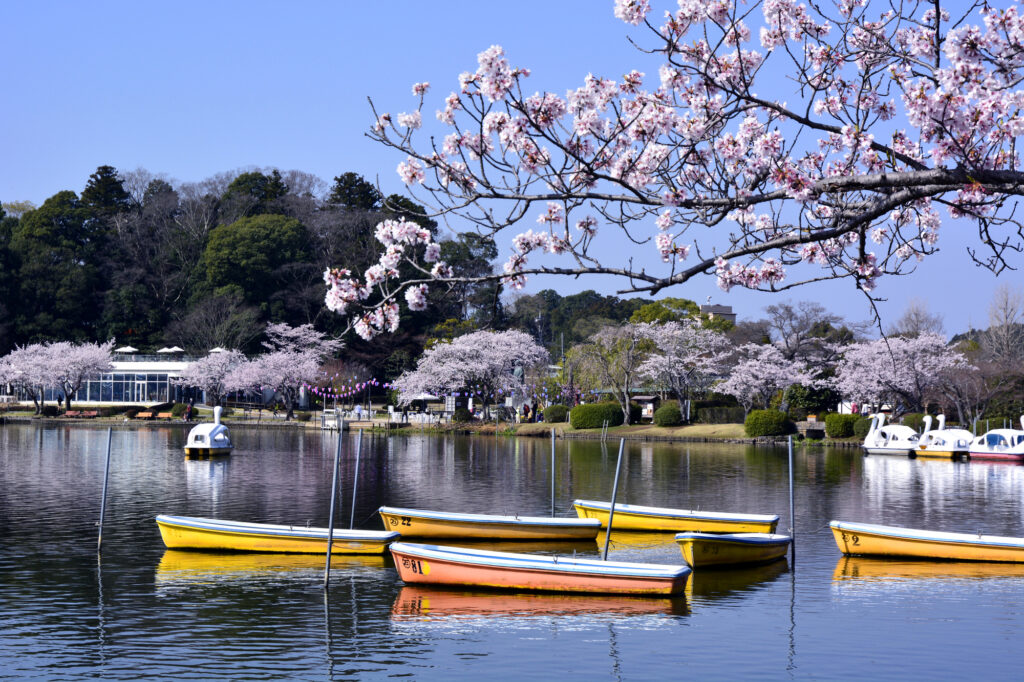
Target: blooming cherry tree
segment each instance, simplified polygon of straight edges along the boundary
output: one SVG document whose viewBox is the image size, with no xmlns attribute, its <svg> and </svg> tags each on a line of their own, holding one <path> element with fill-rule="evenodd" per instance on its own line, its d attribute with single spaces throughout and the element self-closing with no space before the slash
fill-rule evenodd
<svg viewBox="0 0 1024 682">
<path fill-rule="evenodd" d="M 807 370 L 803 362 L 787 360 L 780 349 L 773 345 L 748 344 L 736 349 L 739 359 L 733 367 L 727 379 L 714 387 L 716 391 L 734 396 L 744 408 L 747 414 L 755 404 L 760 403 L 766 409 L 770 406 L 771 400 L 779 391 L 783 391 L 783 404 L 787 403 L 784 393 L 793 385 L 815 386 L 817 382 Z"/>
<path fill-rule="evenodd" d="M 725 361 L 733 349 L 725 334 L 701 327 L 699 320 L 687 318 L 679 322 L 673 321 L 651 326 L 648 337 L 655 343 L 656 350 L 641 363 L 638 369 L 640 375 L 669 388 L 681 403 L 694 392 L 706 389 L 719 373 L 725 369 Z"/>
<path fill-rule="evenodd" d="M 412 308 L 424 304 L 424 287 L 499 278 L 517 289 L 533 274 L 600 274 L 621 276 L 625 292 L 655 293 L 701 275 L 716 276 L 719 286 L 779 290 L 822 279 L 847 278 L 869 293 L 883 274 L 908 274 L 919 260 L 935 252 L 947 218 L 974 223 L 979 247 L 970 250 L 971 258 L 997 272 L 1006 267 L 1008 255 L 1022 248 L 1015 198 L 1024 192 L 1016 139 L 1023 131 L 1024 17 L 1015 5 L 999 9 L 987 3 L 760 0 L 681 0 L 660 13 L 646 0 L 616 0 L 614 14 L 628 25 L 642 61 L 615 79 L 593 73 L 563 93 L 531 91 L 529 73 L 498 45 L 479 53 L 475 70 L 461 74 L 457 87 L 438 102 L 435 123 L 427 126 L 429 83 L 414 84 L 415 110 L 394 115 L 376 110 L 371 136 L 403 157 L 397 168 L 400 178 L 441 216 L 464 219 L 488 236 L 516 230 L 503 272 L 471 278 L 453 276 L 427 232 L 404 220 L 384 221 L 377 229 L 384 255 L 362 276 L 334 268 L 325 273 L 328 307 L 349 316 L 363 337 L 397 328 L 397 297 L 404 295 Z M 650 258 L 623 259 L 621 249 L 598 248 L 614 234 L 648 247 Z M 401 280 L 396 265 L 405 259 L 417 275 Z"/>
<path fill-rule="evenodd" d="M 858 343 L 848 347 L 836 368 L 834 386 L 846 399 L 874 405 L 891 404 L 897 414 L 907 412 L 923 412 L 925 402 L 931 393 L 944 393 L 945 376 L 950 372 L 973 370 L 961 353 L 948 346 L 941 334 L 923 333 L 913 338 L 896 337 Z"/>
<path fill-rule="evenodd" d="M 112 368 L 111 362 L 114 339 L 103 344 L 60 342 L 47 344 L 45 348 L 45 361 L 51 374 L 50 384 L 62 392 L 65 402 L 65 409 L 70 409 L 72 396 L 80 389 L 83 382 L 90 377 L 97 377 L 104 372 L 109 372 Z"/>
<path fill-rule="evenodd" d="M 228 390 L 262 391 L 270 388 L 283 403 L 286 410 L 285 420 L 291 420 L 303 386 L 317 380 L 321 375 L 321 363 L 341 348 L 343 343 L 317 331 L 309 324 L 293 327 L 285 323 L 267 325 L 266 333 L 267 340 L 263 345 L 269 352 L 235 366 L 225 378 L 224 382 Z"/>
<path fill-rule="evenodd" d="M 529 335 L 520 331 L 510 330 L 505 332 L 480 331 L 460 336 L 448 342 L 442 342 L 425 351 L 414 370 L 403 373 L 392 385 L 398 391 L 400 404 L 407 404 L 423 393 L 443 395 L 466 391 L 473 393 L 481 399 L 485 409 L 499 395 L 523 394 L 524 388 L 523 378 L 525 371 L 549 361 L 549 353 Z M 523 368 L 523 373 L 515 372 L 517 368 Z"/>
<path fill-rule="evenodd" d="M 37 414 L 42 413 L 44 388 L 55 385 L 55 374 L 49 360 L 49 353 L 45 344 L 31 344 L 12 351 L 0 359 L 0 383 L 8 384 L 17 392 L 22 392 L 31 396 Z"/>
<path fill-rule="evenodd" d="M 225 382 L 228 375 L 238 366 L 247 362 L 244 354 L 236 350 L 213 353 L 188 365 L 183 371 L 180 377 L 172 379 L 173 383 L 198 388 L 206 393 L 206 401 L 219 406 L 226 393 L 233 389 Z"/>
</svg>

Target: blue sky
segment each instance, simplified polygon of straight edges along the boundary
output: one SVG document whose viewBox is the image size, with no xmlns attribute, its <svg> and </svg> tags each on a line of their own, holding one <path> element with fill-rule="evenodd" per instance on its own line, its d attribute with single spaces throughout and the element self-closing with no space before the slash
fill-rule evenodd
<svg viewBox="0 0 1024 682">
<path fill-rule="evenodd" d="M 414 109 L 411 83 L 427 80 L 433 85 L 424 114 L 432 115 L 446 93 L 457 88 L 458 73 L 476 68 L 476 54 L 493 44 L 502 44 L 514 65 L 532 68 L 531 88 L 562 93 L 578 86 L 589 72 L 615 79 L 635 67 L 655 77 L 656 63 L 645 59 L 627 42 L 628 28 L 613 17 L 611 0 L 520 0 L 514 3 L 426 2 L 174 2 L 97 2 L 12 3 L 5 8 L 6 32 L 0 44 L 7 96 L 0 118 L 0 199 L 41 202 L 63 188 L 80 192 L 94 168 L 105 163 L 126 171 L 141 167 L 179 181 L 197 181 L 216 173 L 251 166 L 302 170 L 327 180 L 350 170 L 380 182 L 386 193 L 403 191 L 394 169 L 401 158 L 363 136 L 372 121 L 367 96 L 392 113 Z M 986 324 L 986 308 L 996 284 L 1024 282 L 1016 272 L 998 278 L 972 265 L 963 247 L 974 226 L 946 219 L 939 255 L 925 261 L 911 278 L 883 278 L 877 293 L 889 300 L 879 306 L 887 319 L 895 319 L 915 297 L 943 316 L 947 334 Z M 780 300 L 815 300 L 850 319 L 866 319 L 871 311 L 850 282 L 817 285 L 779 295 L 743 291 L 721 292 L 709 278 L 661 294 L 732 305 L 741 318 L 759 318 L 764 306 Z M 527 292 L 549 287 L 566 294 L 589 288 L 614 294 L 617 282 L 594 278 L 573 279 L 532 280 Z"/>
</svg>

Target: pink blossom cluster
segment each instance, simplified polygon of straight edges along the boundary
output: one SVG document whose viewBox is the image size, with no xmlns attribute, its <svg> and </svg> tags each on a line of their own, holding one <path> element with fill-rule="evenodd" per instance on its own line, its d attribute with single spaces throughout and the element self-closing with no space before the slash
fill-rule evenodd
<svg viewBox="0 0 1024 682">
<path fill-rule="evenodd" d="M 763 285 L 771 285 L 779 283 L 785 279 L 785 270 L 781 262 L 773 258 L 766 259 L 759 269 L 756 265 L 746 266 L 736 262 L 731 263 L 722 257 L 715 259 L 715 265 L 718 285 L 723 291 L 728 291 L 734 286 L 740 286 L 748 288 L 757 288 Z"/>
<path fill-rule="evenodd" d="M 352 273 L 347 269 L 332 268 L 323 273 L 328 289 L 325 301 L 329 309 L 340 314 L 347 314 L 351 305 L 367 300 L 377 288 L 387 297 L 389 282 L 399 276 L 398 269 L 402 261 L 410 259 L 410 251 L 418 246 L 423 248 L 423 259 L 425 263 L 434 263 L 429 275 L 434 279 L 441 279 L 452 276 L 451 268 L 440 259 L 440 245 L 433 241 L 431 232 L 418 224 L 404 219 L 383 221 L 375 227 L 375 237 L 385 248 L 377 263 L 367 268 L 362 282 L 352 277 Z M 352 326 L 362 338 L 369 339 L 382 332 L 392 333 L 397 330 L 399 323 L 398 306 L 393 302 L 386 302 L 360 314 Z M 406 299 L 413 311 L 426 308 L 426 284 L 420 284 L 407 288 Z"/>
</svg>

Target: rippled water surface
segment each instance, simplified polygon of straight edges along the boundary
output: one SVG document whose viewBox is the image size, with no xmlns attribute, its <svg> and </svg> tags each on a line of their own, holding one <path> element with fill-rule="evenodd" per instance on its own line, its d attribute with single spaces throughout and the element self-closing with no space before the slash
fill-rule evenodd
<svg viewBox="0 0 1024 682">
<path fill-rule="evenodd" d="M 695 572 L 684 597 L 657 599 L 440 590 L 402 585 L 387 557 L 334 557 L 329 591 L 323 590 L 323 557 L 200 553 L 165 550 L 153 517 L 165 513 L 261 522 L 327 525 L 335 435 L 285 430 L 233 430 L 237 450 L 226 460 L 186 461 L 181 454 L 186 432 L 177 426 L 114 430 L 101 559 L 95 551 L 108 431 L 84 426 L 0 425 L 0 677 L 7 679 L 445 679 L 913 679 L 1019 679 L 1019 645 L 1024 633 L 1024 565 L 896 562 L 841 557 L 826 525 L 831 519 L 1024 537 L 1023 466 L 865 457 L 855 451 L 795 450 L 796 558 L 750 569 Z M 354 436 L 344 438 L 338 526 L 349 527 L 356 481 L 355 527 L 381 528 L 375 509 L 381 504 L 456 511 L 547 515 L 552 511 L 550 441 L 411 435 L 388 439 L 365 435 L 356 479 Z M 619 502 L 721 511 L 780 514 L 780 531 L 789 527 L 787 451 L 739 446 L 626 444 Z M 555 505 L 558 516 L 572 516 L 571 500 L 610 498 L 618 443 L 558 442 Z M 609 558 L 675 564 L 683 561 L 670 536 L 613 533 Z M 522 547 L 526 551 L 600 555 L 593 542 Z"/>
</svg>

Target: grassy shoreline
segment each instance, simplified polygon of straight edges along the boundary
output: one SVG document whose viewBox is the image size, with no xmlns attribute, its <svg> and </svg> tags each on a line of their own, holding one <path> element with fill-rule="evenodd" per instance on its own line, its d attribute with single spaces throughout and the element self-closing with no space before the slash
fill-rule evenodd
<svg viewBox="0 0 1024 682">
<path fill-rule="evenodd" d="M 669 442 L 714 442 L 748 444 L 778 444 L 787 442 L 786 436 L 755 438 L 746 436 L 743 424 L 697 424 L 675 427 L 661 427 L 651 424 L 639 424 L 610 427 L 607 432 L 608 439 L 624 438 L 630 440 Z M 556 438 L 565 439 L 597 440 L 601 438 L 601 429 L 574 429 L 567 423 L 503 423 L 455 423 L 418 426 L 414 424 L 393 428 L 373 428 L 378 432 L 398 435 L 424 433 L 448 433 L 526 437 L 550 437 L 551 429 L 555 430 Z M 0 414 L 9 417 L 12 422 L 24 422 L 41 421 L 68 424 L 119 426 L 175 425 L 180 426 L 193 425 L 204 418 L 187 423 L 180 420 L 160 421 L 126 420 L 120 416 L 116 417 L 85 419 L 56 417 L 40 418 L 30 412 Z M 299 421 L 288 421 L 269 419 L 259 422 L 228 418 L 223 421 L 231 427 L 264 427 L 319 428 L 319 420 Z M 826 439 L 820 440 L 794 439 L 794 444 L 842 447 L 860 447 L 859 439 Z"/>
</svg>

